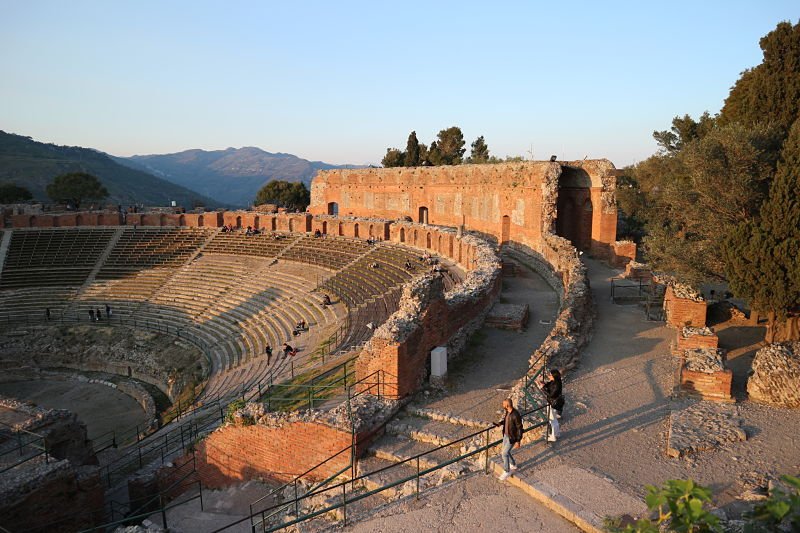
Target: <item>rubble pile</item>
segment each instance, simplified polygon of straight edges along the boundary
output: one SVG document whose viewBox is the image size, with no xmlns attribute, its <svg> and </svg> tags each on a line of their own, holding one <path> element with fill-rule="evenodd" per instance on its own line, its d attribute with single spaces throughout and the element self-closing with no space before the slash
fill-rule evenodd
<svg viewBox="0 0 800 533">
<path fill-rule="evenodd" d="M 800 341 L 770 344 L 760 349 L 756 354 L 752 364 L 752 374 L 747 383 L 747 391 L 751 400 L 758 402 L 788 408 L 800 408 Z"/>
<path fill-rule="evenodd" d="M 743 421 L 738 412 L 738 408 L 734 405 L 700 401 L 680 410 L 676 410 L 671 413 L 667 449 L 667 454 L 673 457 L 679 457 L 702 451 L 717 449 L 726 445 L 746 440 L 747 436 L 745 432 L 741 427 Z"/>
<path fill-rule="evenodd" d="M 685 338 L 696 336 L 714 336 L 715 334 L 708 326 L 702 327 L 684 326 L 681 331 L 681 335 Z"/>
<path fill-rule="evenodd" d="M 684 364 L 684 368 L 691 371 L 705 373 L 709 374 L 726 370 L 725 361 L 725 351 L 718 348 L 694 348 L 683 351 Z"/>
</svg>

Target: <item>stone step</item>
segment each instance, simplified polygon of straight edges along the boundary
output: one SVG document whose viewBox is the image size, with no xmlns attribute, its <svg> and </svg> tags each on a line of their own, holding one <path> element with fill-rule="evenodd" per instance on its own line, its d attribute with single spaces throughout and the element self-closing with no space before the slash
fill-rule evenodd
<svg viewBox="0 0 800 533">
<path fill-rule="evenodd" d="M 444 445 L 477 432 L 477 428 L 456 424 L 445 421 L 415 416 L 402 416 L 395 419 L 385 427 L 388 434 L 405 436 L 411 439 L 436 445 Z M 483 424 L 482 429 L 487 426 Z"/>
<path fill-rule="evenodd" d="M 416 475 L 416 470 L 408 465 L 401 465 L 394 461 L 374 456 L 366 456 L 359 460 L 359 474 L 363 477 L 361 483 L 364 489 L 371 491 Z M 416 482 L 414 478 L 383 491 L 373 496 L 380 496 L 383 501 L 392 501 L 416 493 Z M 420 479 L 420 490 L 430 485 L 424 477 Z M 371 498 L 364 498 L 361 502 L 366 502 Z"/>
<path fill-rule="evenodd" d="M 378 458 L 399 463 L 416 456 L 425 453 L 419 459 L 419 465 L 420 469 L 432 468 L 457 457 L 460 453 L 460 448 L 454 446 L 453 449 L 439 448 L 434 444 L 408 439 L 392 435 L 385 435 L 376 441 L 369 447 L 368 452 Z M 411 467 L 416 468 L 416 459 L 408 463 Z"/>
<path fill-rule="evenodd" d="M 416 416 L 450 423 L 470 427 L 477 429 L 484 429 L 491 423 L 485 421 L 467 418 L 432 409 L 412 405 L 408 405 L 405 410 L 409 414 Z"/>
</svg>

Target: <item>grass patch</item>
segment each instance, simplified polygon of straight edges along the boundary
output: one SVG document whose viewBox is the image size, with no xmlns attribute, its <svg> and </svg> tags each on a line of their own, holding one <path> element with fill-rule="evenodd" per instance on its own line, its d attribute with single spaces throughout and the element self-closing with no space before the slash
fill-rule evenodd
<svg viewBox="0 0 800 533">
<path fill-rule="evenodd" d="M 325 401 L 345 391 L 348 384 L 352 384 L 354 380 L 354 361 L 349 361 L 343 365 L 339 362 L 329 363 L 321 368 L 316 368 L 302 373 L 285 383 L 272 385 L 268 391 L 261 396 L 260 401 L 266 404 L 270 411 L 290 411 L 318 406 Z"/>
</svg>

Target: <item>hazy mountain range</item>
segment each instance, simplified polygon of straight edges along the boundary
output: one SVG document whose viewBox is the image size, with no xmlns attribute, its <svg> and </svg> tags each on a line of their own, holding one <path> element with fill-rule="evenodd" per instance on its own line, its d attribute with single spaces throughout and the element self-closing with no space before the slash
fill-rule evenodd
<svg viewBox="0 0 800 533">
<path fill-rule="evenodd" d="M 109 192 L 109 196 L 103 203 L 126 204 L 138 203 L 148 205 L 166 206 L 173 200 L 184 206 L 202 205 L 219 208 L 221 204 L 196 192 L 141 171 L 117 163 L 109 155 L 96 150 L 78 147 L 62 146 L 37 142 L 28 137 L 0 131 L 0 182 L 13 182 L 30 190 L 36 200 L 47 201 L 46 186 L 58 175 L 71 172 L 86 172 L 97 177 Z"/>
<path fill-rule="evenodd" d="M 291 154 L 281 153 L 271 153 L 255 147 L 245 147 L 211 151 L 195 149 L 172 154 L 152 155 L 138 155 L 127 158 L 116 158 L 117 162 L 148 172 L 171 182 L 193 190 L 223 203 L 244 206 L 250 205 L 260 187 L 272 180 L 303 181 L 308 187 L 317 170 L 337 168 L 354 168 L 354 165 L 333 165 L 318 161 L 309 161 Z"/>
<path fill-rule="evenodd" d="M 194 149 L 172 154 L 138 155 L 131 157 L 117 157 L 89 148 L 62 146 L 37 142 L 28 137 L 0 131 L 0 182 L 12 182 L 28 188 L 37 200 L 47 201 L 46 187 L 54 177 L 64 173 L 82 171 L 97 176 L 110 193 L 106 203 L 158 205 L 164 206 L 173 200 L 186 207 L 201 205 L 209 207 L 243 207 L 251 204 L 259 188 L 271 180 L 302 181 L 308 186 L 317 170 L 337 168 L 360 168 L 353 165 L 333 165 L 318 161 L 310 161 L 286 153 L 270 153 L 255 147 L 209 151 Z"/>
</svg>

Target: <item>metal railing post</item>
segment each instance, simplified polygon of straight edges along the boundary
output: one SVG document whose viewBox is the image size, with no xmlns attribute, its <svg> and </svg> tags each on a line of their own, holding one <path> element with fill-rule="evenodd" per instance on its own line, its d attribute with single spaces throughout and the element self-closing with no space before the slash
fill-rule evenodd
<svg viewBox="0 0 800 533">
<path fill-rule="evenodd" d="M 489 474 L 489 434 L 490 430 L 488 427 L 485 431 L 485 452 L 484 469 L 485 473 Z"/>
<path fill-rule="evenodd" d="M 416 461 L 416 497 L 417 501 L 419 499 L 420 489 L 420 461 L 419 456 L 417 456 Z"/>
</svg>

